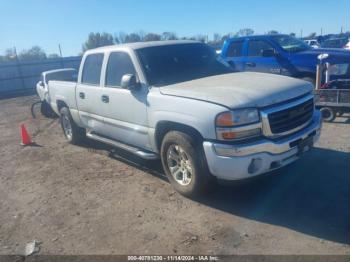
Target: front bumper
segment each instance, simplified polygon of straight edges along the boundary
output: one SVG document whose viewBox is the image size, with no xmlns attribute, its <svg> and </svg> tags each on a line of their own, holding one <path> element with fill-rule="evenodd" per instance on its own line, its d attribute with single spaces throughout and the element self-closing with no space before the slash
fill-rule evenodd
<svg viewBox="0 0 350 262">
<path fill-rule="evenodd" d="M 313 144 L 319 139 L 322 123 L 321 115 L 319 111 L 315 111 L 311 122 L 308 126 L 297 132 L 282 139 L 275 141 L 264 139 L 251 143 L 237 145 L 214 143 L 206 141 L 203 144 L 207 162 L 211 173 L 218 178 L 228 180 L 236 180 L 243 179 L 259 175 L 284 166 L 293 162 L 299 158 L 300 154 L 298 147 L 298 142 L 309 138 Z"/>
</svg>

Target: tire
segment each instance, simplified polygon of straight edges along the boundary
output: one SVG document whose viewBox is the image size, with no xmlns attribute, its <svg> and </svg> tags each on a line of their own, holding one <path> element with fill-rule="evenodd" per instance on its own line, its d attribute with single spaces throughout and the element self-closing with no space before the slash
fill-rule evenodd
<svg viewBox="0 0 350 262">
<path fill-rule="evenodd" d="M 41 104 L 40 108 L 41 114 L 48 118 L 53 118 L 57 116 L 54 111 L 53 111 L 51 107 L 46 101 L 42 101 Z"/>
<path fill-rule="evenodd" d="M 333 109 L 329 107 L 324 107 L 320 109 L 320 111 L 322 115 L 323 120 L 326 122 L 331 122 L 335 119 L 336 115 Z"/>
<path fill-rule="evenodd" d="M 316 85 L 316 79 L 315 79 L 311 77 L 302 77 L 304 78 L 300 78 L 303 80 L 310 83 L 315 87 Z"/>
<path fill-rule="evenodd" d="M 207 192 L 215 185 L 215 178 L 210 173 L 208 169 L 203 149 L 201 143 L 197 142 L 193 137 L 185 133 L 177 131 L 169 131 L 163 139 L 161 147 L 161 159 L 164 170 L 172 186 L 181 194 L 188 197 L 194 197 Z"/>
<path fill-rule="evenodd" d="M 64 107 L 60 109 L 60 122 L 65 136 L 69 143 L 74 144 L 76 145 L 80 143 L 85 139 L 86 135 L 85 129 L 78 127 L 73 120 L 69 110 L 67 107 Z"/>
</svg>

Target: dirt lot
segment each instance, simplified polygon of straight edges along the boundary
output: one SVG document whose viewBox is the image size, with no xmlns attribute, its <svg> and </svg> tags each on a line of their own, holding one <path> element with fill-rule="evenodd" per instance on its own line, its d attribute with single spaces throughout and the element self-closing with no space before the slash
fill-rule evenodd
<svg viewBox="0 0 350 262">
<path fill-rule="evenodd" d="M 350 121 L 345 118 L 338 118 L 336 124 L 325 124 L 320 141 L 315 149 L 293 165 L 274 173 L 253 180 L 218 187 L 216 192 L 195 201 L 184 198 L 175 192 L 164 177 L 159 161 L 146 162 L 124 153 L 91 141 L 82 146 L 73 146 L 66 143 L 57 120 L 46 119 L 39 115 L 39 119 L 31 119 L 30 110 L 34 97 L 0 100 L 0 254 L 13 254 L 22 252 L 24 243 L 35 239 L 42 242 L 40 254 L 275 254 L 350 254 Z M 26 123 L 38 146 L 22 148 L 19 144 L 19 123 Z"/>
</svg>

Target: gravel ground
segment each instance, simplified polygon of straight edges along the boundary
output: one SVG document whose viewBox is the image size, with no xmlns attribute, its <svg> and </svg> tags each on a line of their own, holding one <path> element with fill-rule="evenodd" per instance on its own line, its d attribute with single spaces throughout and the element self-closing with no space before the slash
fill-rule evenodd
<svg viewBox="0 0 350 262">
<path fill-rule="evenodd" d="M 31 119 L 30 106 L 36 97 L 22 97 L 0 101 L 0 254 L 20 254 L 26 242 L 37 240 L 41 242 L 40 254 L 350 254 L 350 121 L 346 118 L 338 118 L 336 123 L 324 125 L 323 132 L 319 143 L 299 161 L 279 171 L 248 181 L 219 186 L 215 192 L 196 200 L 187 199 L 176 193 L 164 177 L 159 161 L 144 161 L 118 150 L 90 141 L 80 147 L 66 143 L 57 120 L 46 119 L 39 115 L 37 119 Z M 25 123 L 38 146 L 20 147 L 19 123 Z"/>
</svg>

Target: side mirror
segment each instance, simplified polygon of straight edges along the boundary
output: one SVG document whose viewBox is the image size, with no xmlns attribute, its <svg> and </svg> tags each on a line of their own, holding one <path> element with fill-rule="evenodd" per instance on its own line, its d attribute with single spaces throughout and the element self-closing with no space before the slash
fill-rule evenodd
<svg viewBox="0 0 350 262">
<path fill-rule="evenodd" d="M 43 81 L 39 81 L 38 84 L 39 86 L 44 87 Z"/>
<path fill-rule="evenodd" d="M 136 76 L 132 74 L 126 74 L 122 76 L 121 83 L 121 87 L 125 89 L 134 90 L 138 89 L 140 86 L 140 82 L 139 84 L 136 80 Z"/>
<path fill-rule="evenodd" d="M 266 50 L 262 50 L 262 56 L 265 57 L 272 57 L 276 56 L 276 53 L 274 49 L 264 49 Z"/>
</svg>

